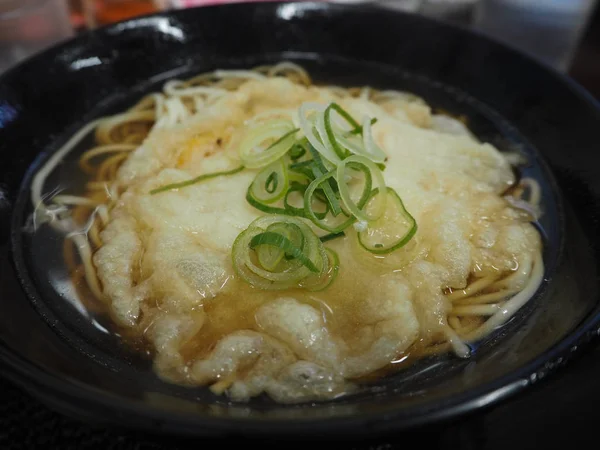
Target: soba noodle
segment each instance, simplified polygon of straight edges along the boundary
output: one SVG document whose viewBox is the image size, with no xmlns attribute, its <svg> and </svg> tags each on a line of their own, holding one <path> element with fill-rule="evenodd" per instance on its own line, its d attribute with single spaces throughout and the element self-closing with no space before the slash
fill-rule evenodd
<svg viewBox="0 0 600 450">
<path fill-rule="evenodd" d="M 307 71 L 291 62 L 247 70 L 219 70 L 184 80 L 169 80 L 161 91 L 149 94 L 125 112 L 90 122 L 57 151 L 35 175 L 31 188 L 34 230 L 47 224 L 66 237 L 65 258 L 73 271 L 80 266 L 88 288 L 119 326 L 135 330 L 154 347 L 156 373 L 173 382 L 211 386 L 212 391 L 241 401 L 265 392 L 277 401 L 286 402 L 333 398 L 353 391 L 356 382 L 405 355 L 415 358 L 452 349 L 458 357 L 470 357 L 469 343 L 482 339 L 507 321 L 532 298 L 542 281 L 544 272 L 539 235 L 529 223 L 540 215 L 541 191 L 535 179 L 514 180 L 508 161 L 492 146 L 478 142 L 462 121 L 432 113 L 425 100 L 405 92 L 314 85 Z M 371 128 L 358 114 L 373 119 L 373 138 L 388 156 L 383 174 L 416 218 L 415 233 L 397 250 L 386 255 L 370 254 L 353 240 L 368 224 L 360 221 L 345 231 L 345 237 L 322 241 L 341 256 L 338 277 L 322 292 L 300 293 L 297 285 L 275 292 L 248 285 L 231 266 L 232 238 L 219 232 L 233 226 L 237 234 L 263 213 L 243 204 L 249 168 L 238 173 L 232 169 L 243 134 L 254 125 L 277 118 L 290 121 L 300 128 L 296 108 L 309 103 L 340 104 L 363 123 L 360 132 L 367 136 Z M 79 167 L 88 177 L 83 197 L 48 190 L 47 179 L 78 145 L 91 135 L 97 144 L 79 155 Z M 165 185 L 181 182 L 216 171 L 214 178 L 152 196 L 149 191 L 166 191 Z"/>
</svg>

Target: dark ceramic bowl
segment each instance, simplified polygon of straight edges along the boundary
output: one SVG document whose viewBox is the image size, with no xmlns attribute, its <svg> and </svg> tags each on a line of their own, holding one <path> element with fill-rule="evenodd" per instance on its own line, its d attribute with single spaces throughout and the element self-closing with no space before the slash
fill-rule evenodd
<svg viewBox="0 0 600 450">
<path fill-rule="evenodd" d="M 4 374 L 57 409 L 80 418 L 152 430 L 201 435 L 230 435 L 345 436 L 373 434 L 437 421 L 472 411 L 516 394 L 566 362 L 599 331 L 600 315 L 598 289 L 600 178 L 597 153 L 600 110 L 594 100 L 572 81 L 523 55 L 473 33 L 416 16 L 371 7 L 305 3 L 259 3 L 202 8 L 144 17 L 84 34 L 23 63 L 0 78 L 0 170 L 3 179 L 0 194 L 2 253 L 0 300 L 0 357 Z M 406 371 L 391 375 L 341 400 L 307 405 L 281 406 L 260 398 L 245 405 L 231 404 L 203 389 L 189 389 L 166 384 L 154 376 L 148 360 L 124 348 L 114 336 L 105 332 L 73 307 L 58 241 L 31 237 L 22 232 L 30 208 L 28 193 L 32 172 L 78 128 L 95 117 L 124 108 L 168 78 L 219 68 L 245 68 L 286 59 L 306 65 L 317 81 L 408 90 L 423 97 L 436 108 L 467 116 L 474 133 L 503 150 L 523 152 L 531 163 L 522 170 L 542 185 L 544 215 L 540 225 L 544 234 L 546 275 L 540 291 L 511 321 L 479 345 L 470 361 L 442 355 L 421 361 Z"/>
</svg>

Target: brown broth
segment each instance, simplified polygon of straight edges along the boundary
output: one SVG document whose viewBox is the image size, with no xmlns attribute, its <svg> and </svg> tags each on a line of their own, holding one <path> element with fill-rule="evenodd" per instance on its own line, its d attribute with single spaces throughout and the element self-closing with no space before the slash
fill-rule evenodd
<svg viewBox="0 0 600 450">
<path fill-rule="evenodd" d="M 378 279 L 393 272 L 390 267 L 379 265 L 365 265 L 358 262 L 352 246 L 348 244 L 350 238 L 346 237 L 330 242 L 331 247 L 335 249 L 344 263 L 341 267 L 339 276 L 325 292 L 309 292 L 298 289 L 291 289 L 284 291 L 261 291 L 234 277 L 229 282 L 228 288 L 209 299 L 205 299 L 201 304 L 206 316 L 203 326 L 197 334 L 185 342 L 180 348 L 180 352 L 187 363 L 206 357 L 220 339 L 237 330 L 252 330 L 261 331 L 255 320 L 255 313 L 260 306 L 279 297 L 286 296 L 292 297 L 321 311 L 329 332 L 334 336 L 346 342 L 354 354 L 366 350 L 353 345 L 364 326 L 363 301 L 376 291 Z M 395 356 L 389 364 L 370 374 L 354 380 L 360 383 L 367 383 L 405 369 L 432 352 L 432 342 L 420 338 L 405 351 Z M 126 328 L 113 325 L 112 332 L 116 333 L 131 350 L 149 355 L 153 355 L 153 346 L 145 334 L 152 319 L 148 317 L 142 317 L 139 325 L 133 328 Z M 72 281 L 84 306 L 94 314 L 110 318 L 110 309 L 107 304 L 98 301 L 87 287 L 81 266 L 77 266 L 72 272 Z M 155 310 L 156 299 L 151 298 L 146 301 L 144 312 Z M 449 346 L 440 342 L 438 350 L 444 352 L 449 350 Z M 485 288 L 478 295 L 490 293 L 490 288 Z M 469 279 L 469 284 L 476 280 L 472 275 Z M 501 279 L 511 273 L 507 272 Z"/>
</svg>

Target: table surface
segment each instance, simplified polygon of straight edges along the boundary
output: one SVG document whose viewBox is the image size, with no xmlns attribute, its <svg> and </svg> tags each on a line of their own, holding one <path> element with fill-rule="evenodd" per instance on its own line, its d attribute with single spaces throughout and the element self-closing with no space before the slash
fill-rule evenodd
<svg viewBox="0 0 600 450">
<path fill-rule="evenodd" d="M 371 441 L 333 442 L 310 444 L 313 448 L 338 448 L 362 450 L 387 450 L 404 449 L 407 443 L 419 442 L 434 448 L 494 449 L 537 448 L 578 448 L 593 441 L 600 416 L 597 406 L 600 399 L 600 343 L 551 377 L 537 384 L 524 393 L 495 407 L 451 424 Z M 104 449 L 109 450 L 152 450 L 197 448 L 201 445 L 218 444 L 214 442 L 182 441 L 167 437 L 144 435 L 125 430 L 102 428 L 65 417 L 49 409 L 9 382 L 0 379 L 0 450 L 37 449 L 43 446 L 64 450 Z M 598 8 L 580 45 L 569 74 L 600 100 L 600 8 Z M 255 442 L 265 448 L 281 448 L 281 443 Z M 306 444 L 286 444 L 286 448 L 304 448 Z"/>
</svg>

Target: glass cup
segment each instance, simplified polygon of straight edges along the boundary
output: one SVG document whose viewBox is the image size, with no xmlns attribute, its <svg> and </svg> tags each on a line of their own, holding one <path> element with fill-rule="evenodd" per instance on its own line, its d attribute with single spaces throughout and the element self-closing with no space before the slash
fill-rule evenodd
<svg viewBox="0 0 600 450">
<path fill-rule="evenodd" d="M 22 60 L 48 47 L 73 35 L 73 30 L 70 20 L 67 2 L 63 0 L 0 0 L 0 73 Z"/>
<path fill-rule="evenodd" d="M 551 65 L 560 71 L 566 72 L 569 68 L 576 49 L 582 36 L 597 0 L 479 0 L 476 5 L 474 17 L 474 27 L 490 36 L 522 50 L 527 53 Z"/>
</svg>

